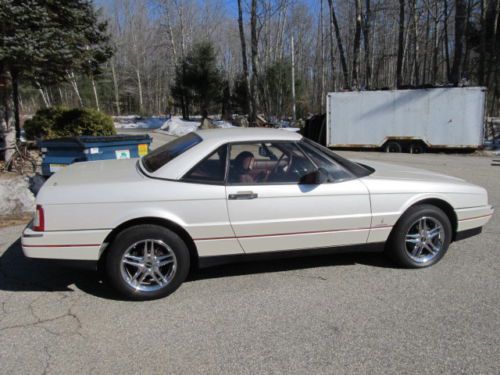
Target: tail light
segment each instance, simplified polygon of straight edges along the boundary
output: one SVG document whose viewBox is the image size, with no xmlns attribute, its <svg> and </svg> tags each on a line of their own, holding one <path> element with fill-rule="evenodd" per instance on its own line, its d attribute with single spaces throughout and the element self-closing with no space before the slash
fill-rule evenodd
<svg viewBox="0 0 500 375">
<path fill-rule="evenodd" d="M 44 231 L 44 211 L 42 206 L 41 205 L 37 205 L 33 223 L 33 230 L 36 231 Z"/>
</svg>

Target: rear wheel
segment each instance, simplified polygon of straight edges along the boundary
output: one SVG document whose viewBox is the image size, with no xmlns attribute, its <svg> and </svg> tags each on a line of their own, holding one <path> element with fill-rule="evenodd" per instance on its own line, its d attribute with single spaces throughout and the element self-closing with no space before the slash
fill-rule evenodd
<svg viewBox="0 0 500 375">
<path fill-rule="evenodd" d="M 148 224 L 131 227 L 118 234 L 111 246 L 106 261 L 106 271 L 111 284 L 125 297 L 136 300 L 146 300 L 164 297 L 172 293 L 180 286 L 187 276 L 190 265 L 189 251 L 184 242 L 177 234 L 170 230 L 161 226 Z"/>
<path fill-rule="evenodd" d="M 450 220 L 442 210 L 432 205 L 419 205 L 410 208 L 395 226 L 388 242 L 388 251 L 392 256 L 401 266 L 411 268 L 421 268 L 430 266 L 436 263 L 443 257 L 447 250 L 451 241 L 452 231 Z"/>
<path fill-rule="evenodd" d="M 420 154 L 425 153 L 425 147 L 422 143 L 418 142 L 420 143 L 412 143 L 410 146 L 410 153 L 415 154 Z"/>
<path fill-rule="evenodd" d="M 391 141 L 387 142 L 384 148 L 385 151 L 389 153 L 398 153 L 402 152 L 402 149 L 401 144 L 395 141 Z"/>
</svg>

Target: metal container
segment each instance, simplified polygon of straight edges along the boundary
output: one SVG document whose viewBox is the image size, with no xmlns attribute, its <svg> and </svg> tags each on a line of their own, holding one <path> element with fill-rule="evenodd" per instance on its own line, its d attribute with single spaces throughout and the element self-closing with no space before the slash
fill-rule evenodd
<svg viewBox="0 0 500 375">
<path fill-rule="evenodd" d="M 72 163 L 78 162 L 113 159 L 127 159 L 140 157 L 147 154 L 152 140 L 149 135 L 118 135 L 114 136 L 85 136 L 44 140 L 38 141 L 38 146 L 41 148 L 43 156 L 42 167 L 42 175 L 47 176 Z"/>
</svg>

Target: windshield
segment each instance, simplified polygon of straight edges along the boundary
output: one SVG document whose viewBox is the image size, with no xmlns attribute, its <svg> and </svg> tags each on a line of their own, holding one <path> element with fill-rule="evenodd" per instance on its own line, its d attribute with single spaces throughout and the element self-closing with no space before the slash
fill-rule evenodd
<svg viewBox="0 0 500 375">
<path fill-rule="evenodd" d="M 349 171 L 357 177 L 363 177 L 369 175 L 375 171 L 372 168 L 358 164 L 346 159 L 335 153 L 329 149 L 310 140 L 305 138 L 301 141 L 321 152 L 332 159 L 339 164 Z"/>
<path fill-rule="evenodd" d="M 191 132 L 164 145 L 154 150 L 150 153 L 142 158 L 142 164 L 147 171 L 151 173 L 156 171 L 173 159 L 199 143 L 203 140 L 201 137 L 195 133 Z"/>
</svg>

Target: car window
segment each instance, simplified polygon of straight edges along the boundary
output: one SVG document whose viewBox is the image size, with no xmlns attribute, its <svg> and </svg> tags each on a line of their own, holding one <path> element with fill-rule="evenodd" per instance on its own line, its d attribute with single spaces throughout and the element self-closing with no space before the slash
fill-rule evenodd
<svg viewBox="0 0 500 375">
<path fill-rule="evenodd" d="M 314 163 L 319 168 L 323 168 L 327 172 L 328 176 L 328 182 L 337 182 L 353 178 L 354 175 L 332 159 L 327 156 L 308 144 L 302 142 L 301 147 L 307 155 Z"/>
<path fill-rule="evenodd" d="M 235 144 L 231 145 L 230 154 L 230 166 L 228 180 L 228 184 L 256 184 L 299 183 L 302 177 L 316 169 L 314 165 L 306 158 L 301 150 L 292 142 L 261 142 L 257 143 L 249 143 Z"/>
<path fill-rule="evenodd" d="M 331 160 L 341 166 L 346 170 L 353 174 L 353 176 L 359 177 L 363 177 L 369 175 L 374 172 L 373 168 L 356 163 L 342 157 L 326 147 L 318 144 L 304 137 L 299 143 L 301 147 L 309 146 L 308 149 L 312 149 L 314 150 L 328 159 Z"/>
<path fill-rule="evenodd" d="M 156 171 L 173 159 L 199 143 L 203 140 L 201 137 L 195 133 L 191 132 L 164 145 L 154 150 L 142 158 L 142 164 L 147 171 L 151 173 Z"/>
<path fill-rule="evenodd" d="M 225 177 L 227 147 L 228 146 L 224 145 L 205 158 L 189 171 L 183 178 L 183 180 L 187 181 L 205 183 L 224 183 Z"/>
</svg>

